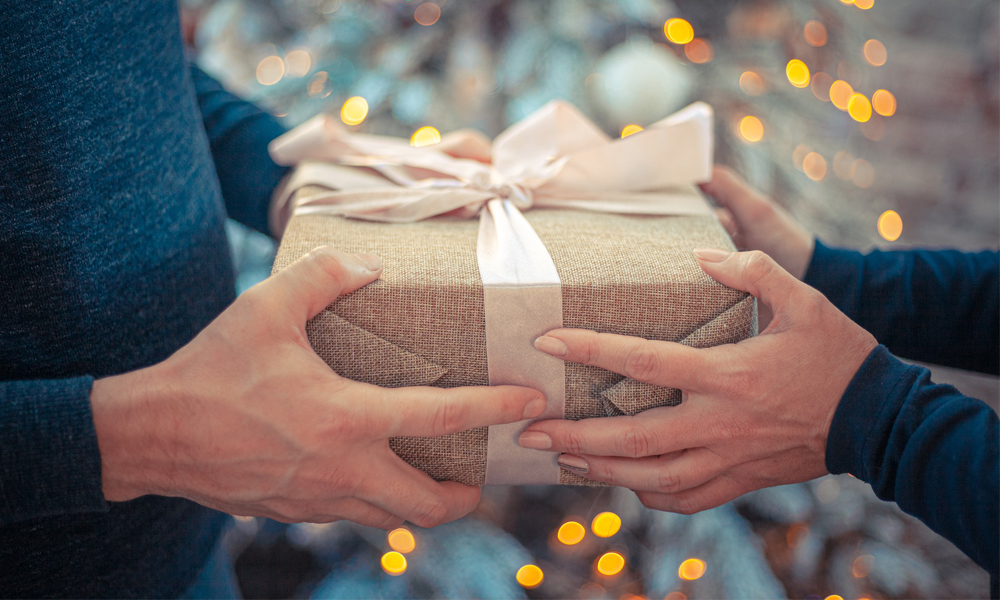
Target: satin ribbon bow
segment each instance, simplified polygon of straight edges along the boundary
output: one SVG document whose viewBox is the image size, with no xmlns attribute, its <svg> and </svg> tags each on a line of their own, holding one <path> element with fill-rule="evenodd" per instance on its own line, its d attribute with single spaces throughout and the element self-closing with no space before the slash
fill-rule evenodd
<svg viewBox="0 0 1000 600">
<path fill-rule="evenodd" d="M 565 374 L 562 361 L 535 351 L 530 344 L 537 336 L 562 325 L 561 281 L 549 253 L 521 211 L 536 208 L 562 208 L 637 215 L 711 215 L 711 210 L 694 185 L 710 178 L 712 163 L 712 108 L 699 101 L 627 138 L 611 139 L 569 103 L 553 101 L 503 132 L 492 144 L 492 165 L 449 156 L 431 146 L 416 149 L 402 139 L 350 133 L 327 115 L 319 115 L 273 141 L 268 151 L 278 165 L 299 165 L 274 200 L 279 210 L 294 199 L 293 214 L 326 214 L 391 223 L 412 222 L 446 214 L 480 217 L 477 257 L 483 284 L 489 383 L 531 386 L 547 395 L 547 410 L 537 419 L 564 418 Z M 554 454 L 519 448 L 516 439 L 530 421 L 489 427 L 486 483 L 558 483 L 560 471 Z M 355 186 L 343 181 L 344 171 L 332 171 L 322 163 L 371 168 L 383 176 Z M 303 195 L 295 193 L 304 187 L 317 185 L 327 189 Z"/>
</svg>

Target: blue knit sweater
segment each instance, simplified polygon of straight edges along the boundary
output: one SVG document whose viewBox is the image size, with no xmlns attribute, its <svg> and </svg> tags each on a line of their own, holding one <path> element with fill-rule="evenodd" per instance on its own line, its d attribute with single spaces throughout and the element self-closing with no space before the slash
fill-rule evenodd
<svg viewBox="0 0 1000 600">
<path fill-rule="evenodd" d="M 234 299 L 234 282 L 223 226 L 226 214 L 265 232 L 268 196 L 284 172 L 267 158 L 266 144 L 282 131 L 275 120 L 233 97 L 184 60 L 174 1 L 37 0 L 6 4 L 0 12 L 0 308 L 0 596 L 167 597 L 179 595 L 194 578 L 217 539 L 223 516 L 185 500 L 148 496 L 126 503 L 106 504 L 101 489 L 100 459 L 89 403 L 92 380 L 160 362 L 192 338 Z M 830 471 L 852 473 L 951 540 L 992 574 L 996 593 L 998 545 L 998 420 L 986 405 L 928 380 L 926 370 L 899 362 L 882 345 L 872 353 L 850 385 L 834 417 L 827 450 Z M 998 366 L 998 259 L 996 253 L 910 252 L 861 254 L 818 245 L 806 279 L 895 353 L 918 359 L 996 373 Z"/>
<path fill-rule="evenodd" d="M 65 596 L 168 597 L 180 594 L 196 575 L 218 537 L 225 516 L 185 500 L 150 496 L 124 503 L 106 504 L 101 489 L 100 459 L 88 400 L 93 379 L 160 362 L 190 340 L 234 299 L 234 278 L 223 226 L 227 214 L 264 232 L 269 195 L 284 172 L 267 157 L 266 144 L 283 131 L 273 118 L 225 93 L 215 82 L 185 62 L 175 1 L 36 0 L 5 3 L 0 11 L 0 263 L 0 596 Z"/>
</svg>

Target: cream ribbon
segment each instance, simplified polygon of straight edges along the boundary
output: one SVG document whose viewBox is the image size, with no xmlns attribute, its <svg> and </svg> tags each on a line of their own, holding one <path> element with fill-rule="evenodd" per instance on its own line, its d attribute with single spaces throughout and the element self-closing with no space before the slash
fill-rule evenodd
<svg viewBox="0 0 1000 600">
<path fill-rule="evenodd" d="M 565 377 L 563 362 L 533 349 L 533 339 L 563 324 L 560 279 L 547 249 L 520 211 L 534 208 L 562 208 L 636 215 L 711 215 L 711 210 L 694 184 L 709 180 L 712 166 L 712 108 L 700 101 L 625 139 L 611 139 L 569 103 L 553 101 L 503 132 L 493 143 L 491 164 L 451 157 L 431 147 L 415 148 L 402 139 L 350 133 L 327 115 L 319 115 L 273 141 L 268 151 L 278 165 L 299 165 L 274 199 L 279 213 L 326 214 L 391 223 L 412 222 L 446 214 L 480 217 L 477 257 L 483 285 L 489 385 L 523 385 L 544 392 L 548 401 L 546 411 L 536 419 L 489 427 L 486 484 L 558 484 L 560 471 L 554 454 L 519 448 L 516 437 L 534 420 L 564 417 Z M 321 163 L 372 168 L 385 178 L 385 186 L 337 189 L 350 185 Z M 296 198 L 295 207 L 289 205 L 297 190 L 314 184 L 328 189 Z"/>
</svg>

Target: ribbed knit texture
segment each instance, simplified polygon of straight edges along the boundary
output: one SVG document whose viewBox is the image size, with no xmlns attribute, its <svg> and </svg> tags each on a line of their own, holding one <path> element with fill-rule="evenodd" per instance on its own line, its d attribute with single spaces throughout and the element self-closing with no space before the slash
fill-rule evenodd
<svg viewBox="0 0 1000 600">
<path fill-rule="evenodd" d="M 224 92 L 214 81 L 186 64 L 180 34 L 178 7 L 174 1 L 112 2 L 93 0 L 41 0 L 6 4 L 0 12 L 0 248 L 0 596 L 171 597 L 186 589 L 213 547 L 225 517 L 186 500 L 151 496 L 120 504 L 105 503 L 101 489 L 100 457 L 88 399 L 93 379 L 137 369 L 163 360 L 191 339 L 233 300 L 235 284 L 223 226 L 227 211 L 255 228 L 265 229 L 268 197 L 284 171 L 268 159 L 265 144 L 282 131 L 274 119 Z"/>
</svg>

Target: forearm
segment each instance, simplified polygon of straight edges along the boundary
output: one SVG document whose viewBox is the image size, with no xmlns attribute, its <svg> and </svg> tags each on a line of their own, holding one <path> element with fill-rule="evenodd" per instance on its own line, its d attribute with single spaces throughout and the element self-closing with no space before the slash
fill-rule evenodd
<svg viewBox="0 0 1000 600">
<path fill-rule="evenodd" d="M 1000 427 L 996 414 L 984 402 L 964 396 L 951 386 L 934 384 L 927 369 L 902 363 L 881 346 L 873 351 L 850 384 L 834 416 L 827 444 L 827 468 L 834 473 L 849 473 L 869 483 L 880 498 L 897 502 L 903 510 L 915 516 L 953 543 L 996 577 L 998 573 L 998 552 L 1000 469 L 998 465 L 998 431 Z"/>
<path fill-rule="evenodd" d="M 224 199 L 229 216 L 263 233 L 270 233 L 268 226 L 268 213 L 272 192 L 289 169 L 272 162 L 267 150 L 268 143 L 286 131 L 275 117 L 226 91 L 220 84 L 192 64 L 190 71 Z"/>
<path fill-rule="evenodd" d="M 850 318 L 869 331 L 895 354 L 917 360 L 995 374 L 1000 368 L 1000 289 L 1000 263 L 996 252 L 969 254 L 953 251 L 909 251 L 860 253 L 850 250 L 829 248 L 818 241 L 804 281 L 822 292 Z"/>
<path fill-rule="evenodd" d="M 107 510 L 101 484 L 101 462 L 89 399 L 93 379 L 89 376 L 55 380 L 11 381 L 0 382 L 0 524 L 55 515 L 92 512 L 103 512 Z"/>
</svg>

